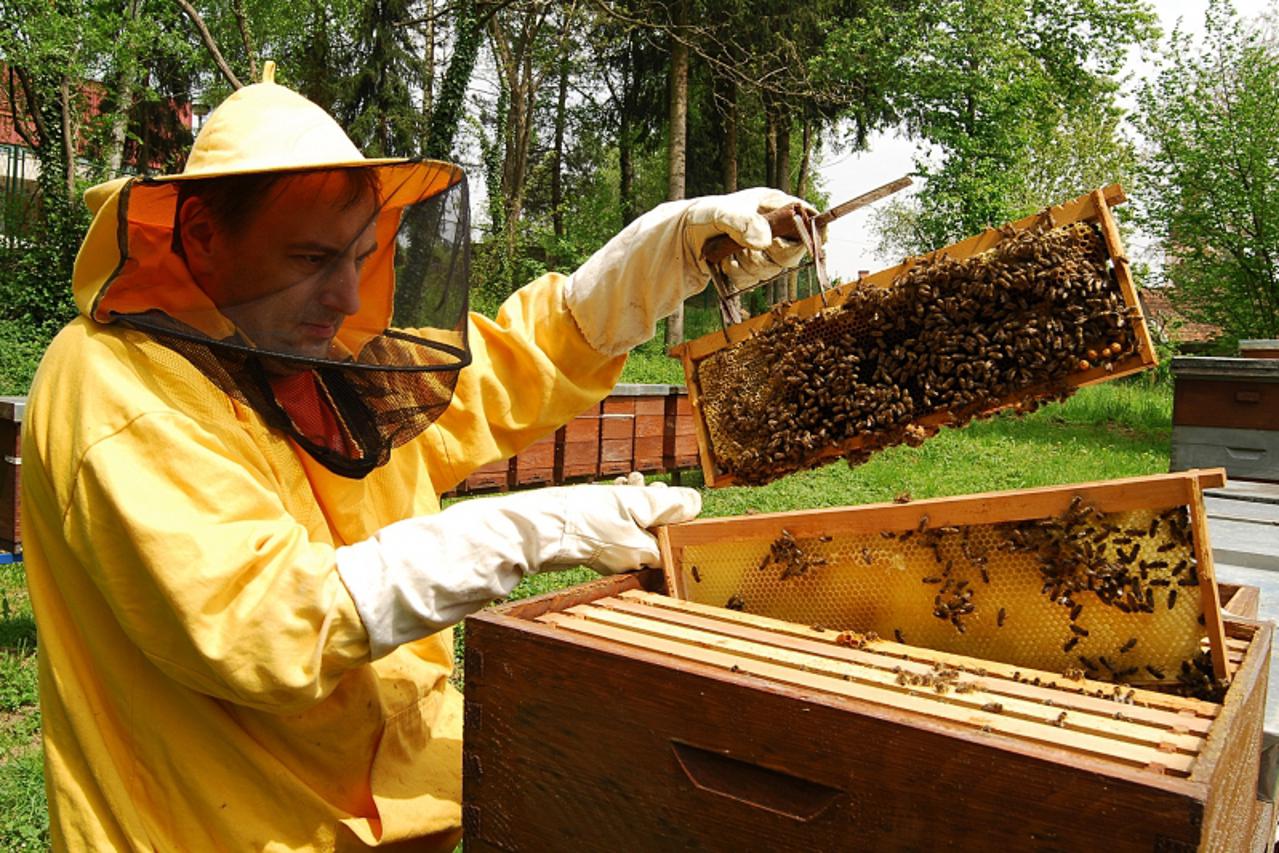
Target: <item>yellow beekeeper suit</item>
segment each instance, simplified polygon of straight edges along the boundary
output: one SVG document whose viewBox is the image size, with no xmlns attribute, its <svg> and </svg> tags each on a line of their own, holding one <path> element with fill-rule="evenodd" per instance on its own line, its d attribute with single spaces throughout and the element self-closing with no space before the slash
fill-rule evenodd
<svg viewBox="0 0 1279 853">
<path fill-rule="evenodd" d="M 56 337 L 37 372 L 24 425 L 23 500 L 26 568 L 40 635 L 40 689 L 54 845 L 75 850 L 352 849 L 405 841 L 414 849 L 451 849 L 460 834 L 460 696 L 450 685 L 451 634 L 441 628 L 509 588 L 526 572 L 580 561 L 614 571 L 647 552 L 645 544 L 607 560 L 609 534 L 594 532 L 584 550 L 537 551 L 531 540 L 568 540 L 565 518 L 554 531 L 520 496 L 466 502 L 439 514 L 439 496 L 478 466 L 514 453 L 604 396 L 619 376 L 626 349 L 650 335 L 657 316 L 707 281 L 697 250 L 711 234 L 725 232 L 752 246 L 770 246 L 757 231 L 762 196 L 728 202 L 688 202 L 636 223 L 570 279 L 550 274 L 512 295 L 494 320 L 470 316 L 470 363 L 459 376 L 451 403 L 431 426 L 362 479 L 334 475 L 155 336 L 111 321 L 110 305 L 166 304 L 195 290 L 169 256 L 163 216 L 150 216 L 134 180 L 97 187 L 86 196 L 96 214 L 78 259 L 72 288 L 81 314 Z M 211 116 L 191 154 L 185 176 L 365 162 L 321 109 L 266 81 L 239 91 Z M 620 498 L 628 526 L 682 520 L 696 513 L 696 499 L 653 499 L 647 516 Z M 429 558 L 439 555 L 481 576 L 447 607 L 420 600 L 461 582 L 435 579 Z M 494 531 L 512 531 L 517 556 L 492 557 Z M 430 524 L 457 510 L 452 530 Z"/>
</svg>

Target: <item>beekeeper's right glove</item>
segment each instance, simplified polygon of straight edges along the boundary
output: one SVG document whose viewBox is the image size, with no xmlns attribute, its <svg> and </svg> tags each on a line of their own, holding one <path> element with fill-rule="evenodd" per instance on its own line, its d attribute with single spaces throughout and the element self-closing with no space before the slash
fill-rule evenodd
<svg viewBox="0 0 1279 853">
<path fill-rule="evenodd" d="M 337 549 L 337 567 L 367 629 L 373 658 L 381 657 L 404 643 L 427 636 L 457 622 L 495 598 L 507 595 L 526 574 L 584 565 L 607 574 L 659 563 L 660 555 L 650 527 L 692 520 L 701 509 L 700 495 L 693 489 L 661 486 L 584 485 L 548 488 L 458 503 L 434 515 L 411 518 L 387 526 L 367 540 Z"/>
</svg>

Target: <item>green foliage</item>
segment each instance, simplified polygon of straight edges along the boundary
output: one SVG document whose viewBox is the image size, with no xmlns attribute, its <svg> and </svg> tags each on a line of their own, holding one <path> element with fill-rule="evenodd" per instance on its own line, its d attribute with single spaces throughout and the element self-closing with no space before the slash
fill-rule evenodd
<svg viewBox="0 0 1279 853">
<path fill-rule="evenodd" d="M 1154 15 L 1138 0 L 1069 0 L 1051 6 L 1007 0 L 926 0 L 888 21 L 886 5 L 871 4 L 864 15 L 836 27 L 814 67 L 822 73 L 855 85 L 865 74 L 886 83 L 884 114 L 895 117 L 928 148 L 916 167 L 927 183 L 912 203 L 898 204 L 879 223 L 886 248 L 908 254 L 946 244 L 1067 196 L 1120 176 L 1132 154 L 1118 136 L 1114 76 L 1129 46 L 1152 39 Z M 885 47 L 868 45 L 878 39 Z"/>
<path fill-rule="evenodd" d="M 0 565 L 0 851 L 45 850 L 49 846 L 47 809 L 44 790 L 37 688 L 38 659 L 36 653 L 34 623 L 20 565 Z"/>
<path fill-rule="evenodd" d="M 1183 32 L 1175 32 L 1160 62 L 1157 76 L 1140 89 L 1138 124 L 1152 145 L 1143 170 L 1139 200 L 1142 224 L 1164 241 L 1167 251 L 1162 275 L 1166 283 L 1174 285 L 1173 298 L 1188 318 L 1221 326 L 1228 339 L 1279 337 L 1279 175 L 1279 47 L 1272 27 L 1240 22 L 1227 0 L 1213 0 L 1208 7 L 1205 38 L 1199 42 Z"/>
<path fill-rule="evenodd" d="M 42 179 L 42 201 L 39 215 L 32 228 L 29 240 L 22 240 L 0 247 L 0 324 L 0 338 L 16 342 L 46 340 L 76 314 L 70 286 L 75 257 L 88 225 L 88 210 L 77 200 L 67 198 L 65 191 Z M 0 368 L 7 376 L 11 370 L 11 354 L 0 355 Z M 24 349 L 19 349 L 12 358 L 23 358 Z"/>
<path fill-rule="evenodd" d="M 478 55 L 483 33 L 477 2 L 462 3 L 457 22 L 457 35 L 453 53 L 448 66 L 432 113 L 425 153 L 427 157 L 446 158 L 452 153 L 455 138 L 462 114 L 466 90 Z"/>
<path fill-rule="evenodd" d="M 0 396 L 20 396 L 26 394 L 42 354 L 48 342 L 47 338 L 30 334 L 28 325 L 22 322 L 0 319 Z"/>
<path fill-rule="evenodd" d="M 9 757 L 0 760 L 0 849 L 7 851 L 48 851 L 50 843 L 48 812 L 44 789 L 43 756 L 39 748 L 29 747 L 21 750 L 14 750 Z"/>
<path fill-rule="evenodd" d="M 0 648 L 0 712 L 13 712 L 25 705 L 31 705 L 38 702 L 36 657 L 32 654 L 27 654 L 25 648 L 19 647 L 15 652 Z"/>
</svg>

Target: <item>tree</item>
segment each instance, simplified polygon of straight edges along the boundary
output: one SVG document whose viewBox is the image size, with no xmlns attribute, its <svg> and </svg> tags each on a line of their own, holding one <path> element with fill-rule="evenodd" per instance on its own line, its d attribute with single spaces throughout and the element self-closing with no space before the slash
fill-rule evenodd
<svg viewBox="0 0 1279 853">
<path fill-rule="evenodd" d="M 674 14 L 669 77 L 670 85 L 668 130 L 668 200 L 679 200 L 685 198 L 686 188 L 687 121 L 689 77 L 689 53 L 687 45 L 679 38 L 679 29 L 688 25 L 690 0 L 676 0 Z M 684 335 L 684 310 L 682 302 L 667 319 L 665 337 L 668 346 L 682 342 Z"/>
<path fill-rule="evenodd" d="M 1279 184 L 1279 48 L 1272 28 L 1241 22 L 1225 0 L 1212 0 L 1207 11 L 1205 39 L 1198 44 L 1182 31 L 1174 33 L 1155 78 L 1140 89 L 1138 125 L 1151 144 L 1143 166 L 1139 208 L 1142 225 L 1162 239 L 1165 249 L 1164 280 L 1173 286 L 1173 299 L 1189 318 L 1219 325 L 1229 338 L 1279 336 Z"/>
<path fill-rule="evenodd" d="M 916 169 L 927 180 L 908 228 L 918 237 L 917 250 L 945 244 L 1022 213 L 1030 195 L 1025 177 L 1037 151 L 1044 150 L 1065 128 L 1066 133 L 1114 102 L 1117 72 L 1130 46 L 1154 38 L 1154 15 L 1138 0 L 1063 0 L 1053 3 L 1012 0 L 925 0 L 890 14 L 887 0 L 870 3 L 865 12 L 836 27 L 816 67 L 851 86 L 867 85 L 869 113 L 852 112 L 858 133 L 874 128 L 875 117 L 890 117 L 928 146 Z"/>
</svg>

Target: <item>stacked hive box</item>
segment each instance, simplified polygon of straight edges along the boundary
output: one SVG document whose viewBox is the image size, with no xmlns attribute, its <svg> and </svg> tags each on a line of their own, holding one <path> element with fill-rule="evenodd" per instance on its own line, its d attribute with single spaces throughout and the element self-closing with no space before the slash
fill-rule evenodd
<svg viewBox="0 0 1279 853">
<path fill-rule="evenodd" d="M 1260 358 L 1279 359 L 1279 339 L 1247 339 L 1239 341 L 1240 356 L 1244 358 Z"/>
<path fill-rule="evenodd" d="M 25 397 L 0 397 L 0 551 L 20 552 L 21 540 L 19 487 L 21 468 L 21 425 L 25 408 Z"/>
<path fill-rule="evenodd" d="M 1279 481 L 1279 359 L 1253 358 L 1177 357 L 1172 360 L 1172 372 L 1175 379 L 1171 468 L 1175 470 L 1206 466 L 1223 466 L 1232 478 Z"/>
<path fill-rule="evenodd" d="M 619 384 L 607 398 L 579 415 L 563 427 L 520 451 L 515 457 L 481 467 L 467 477 L 453 492 L 462 494 L 513 489 L 591 479 L 610 478 L 636 471 L 644 473 L 677 472 L 695 466 L 698 461 L 693 416 L 682 386 L 643 384 Z"/>
</svg>

